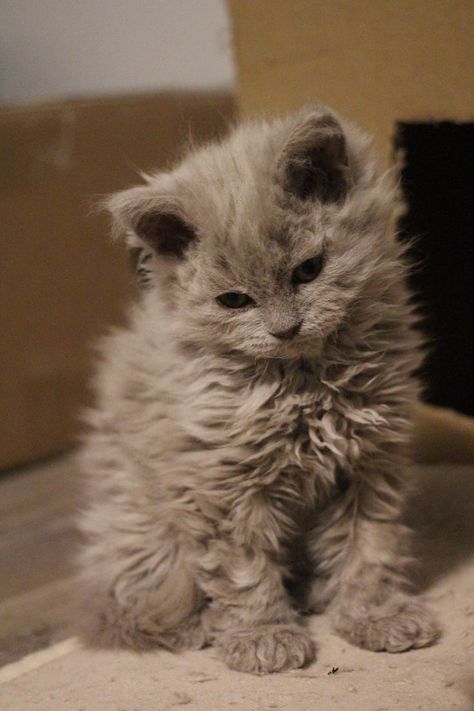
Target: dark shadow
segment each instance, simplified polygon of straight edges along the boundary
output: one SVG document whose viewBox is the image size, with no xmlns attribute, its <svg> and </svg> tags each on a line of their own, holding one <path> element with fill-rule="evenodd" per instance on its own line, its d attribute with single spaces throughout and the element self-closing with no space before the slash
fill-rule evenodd
<svg viewBox="0 0 474 711">
<path fill-rule="evenodd" d="M 410 252 L 415 265 L 410 279 L 423 319 L 423 329 L 429 339 L 430 347 L 422 372 L 428 401 L 467 414 L 474 415 L 474 340 L 472 336 L 474 317 L 474 199 L 474 123 L 441 122 L 398 123 L 394 149 L 402 152 L 403 160 L 401 183 L 409 209 L 400 226 L 403 238 L 413 239 Z"/>
<path fill-rule="evenodd" d="M 426 590 L 439 580 L 474 557 L 474 465 L 463 466 L 446 464 L 413 468 L 414 477 L 417 489 L 410 500 L 407 515 L 407 521 L 414 530 L 414 546 L 418 561 L 416 576 L 421 590 Z"/>
</svg>

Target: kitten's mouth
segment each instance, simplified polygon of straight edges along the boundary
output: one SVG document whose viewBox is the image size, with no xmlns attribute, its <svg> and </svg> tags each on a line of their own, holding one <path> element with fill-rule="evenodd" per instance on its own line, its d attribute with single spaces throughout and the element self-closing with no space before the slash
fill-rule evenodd
<svg viewBox="0 0 474 711">
<path fill-rule="evenodd" d="M 311 341 L 313 342 L 305 341 L 299 344 L 295 343 L 292 347 L 285 348 L 278 352 L 278 357 L 288 359 L 299 358 L 306 356 L 317 356 L 322 350 L 322 343 Z"/>
<path fill-rule="evenodd" d="M 302 337 L 296 337 L 290 341 L 273 343 L 266 344 L 264 348 L 258 348 L 255 356 L 271 359 L 277 359 L 286 360 L 308 356 L 316 356 L 321 353 L 323 346 L 323 339 L 317 338 Z"/>
</svg>

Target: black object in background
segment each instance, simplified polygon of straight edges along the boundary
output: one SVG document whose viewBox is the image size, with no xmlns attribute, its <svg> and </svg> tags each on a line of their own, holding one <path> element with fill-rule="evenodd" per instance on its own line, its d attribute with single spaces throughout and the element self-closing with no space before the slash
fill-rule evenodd
<svg viewBox="0 0 474 711">
<path fill-rule="evenodd" d="M 404 152 L 404 167 L 402 171 L 402 187 L 410 210 L 401 222 L 402 238 L 417 238 L 410 251 L 416 263 L 411 275 L 411 284 L 415 291 L 424 317 L 423 328 L 429 339 L 430 351 L 421 374 L 425 383 L 425 398 L 428 402 L 452 408 L 474 416 L 474 123 L 456 123 L 447 121 L 438 123 L 398 123 L 394 147 Z"/>
</svg>

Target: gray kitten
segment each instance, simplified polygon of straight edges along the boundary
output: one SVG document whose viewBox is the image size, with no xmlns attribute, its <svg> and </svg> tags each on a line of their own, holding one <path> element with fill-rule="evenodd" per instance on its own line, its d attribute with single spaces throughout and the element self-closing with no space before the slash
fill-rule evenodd
<svg viewBox="0 0 474 711">
<path fill-rule="evenodd" d="M 301 617 L 302 608 L 315 611 L 328 607 L 336 630 L 351 642 L 368 649 L 396 652 L 433 643 L 439 630 L 425 606 L 406 591 L 407 531 L 399 521 L 405 488 L 406 452 L 418 386 L 412 374 L 420 364 L 420 342 L 406 285 L 403 250 L 395 237 L 395 223 L 402 209 L 392 174 L 381 174 L 371 156 L 367 137 L 320 105 L 287 119 L 241 125 L 225 140 L 190 153 L 173 171 L 150 176 L 144 185 L 114 195 L 108 203 L 118 233 L 126 235 L 130 248 L 139 249 L 146 287 L 130 315 L 129 326 L 105 339 L 97 382 L 98 397 L 84 451 L 84 465 L 89 477 L 90 503 L 81 520 L 87 539 L 81 560 L 88 637 L 105 644 L 124 644 L 140 650 L 157 645 L 174 651 L 213 643 L 231 668 L 256 674 L 300 667 L 314 658 L 315 648 Z"/>
</svg>

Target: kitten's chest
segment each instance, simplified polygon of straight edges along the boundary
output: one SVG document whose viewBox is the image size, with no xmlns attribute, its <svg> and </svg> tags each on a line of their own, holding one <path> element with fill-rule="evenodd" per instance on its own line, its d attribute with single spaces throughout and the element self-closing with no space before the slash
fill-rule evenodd
<svg viewBox="0 0 474 711">
<path fill-rule="evenodd" d="M 188 419 L 188 431 L 209 451 L 213 449 L 222 460 L 235 462 L 247 480 L 260 481 L 264 486 L 287 478 L 304 488 L 312 485 L 311 481 L 335 483 L 338 468 L 343 467 L 351 453 L 352 433 L 331 390 L 315 377 L 298 371 L 287 378 L 263 378 L 230 386 L 226 388 L 217 387 L 194 400 L 192 417 Z"/>
<path fill-rule="evenodd" d="M 273 397 L 260 401 L 260 406 L 251 411 L 248 403 L 244 406 L 246 415 L 241 410 L 237 419 L 241 424 L 235 440 L 240 442 L 242 455 L 238 465 L 245 486 L 254 485 L 256 491 L 262 491 L 271 506 L 284 511 L 303 528 L 307 515 L 313 521 L 315 511 L 338 493 L 340 472 L 347 469 L 350 453 L 351 434 L 346 422 L 339 414 L 333 396 L 319 383 L 311 383 L 305 388 L 280 388 Z"/>
<path fill-rule="evenodd" d="M 250 420 L 252 424 L 247 431 L 247 435 L 264 431 L 264 446 L 261 453 L 266 452 L 272 463 L 283 469 L 301 470 L 306 475 L 316 474 L 320 479 L 322 473 L 333 481 L 336 467 L 345 463 L 348 453 L 351 434 L 344 418 L 340 414 L 332 394 L 319 383 L 312 383 L 302 391 L 284 390 L 254 413 Z M 257 446 L 257 443 L 251 443 L 249 438 L 249 446 Z"/>
</svg>

